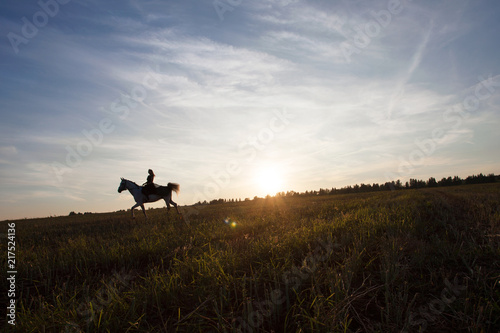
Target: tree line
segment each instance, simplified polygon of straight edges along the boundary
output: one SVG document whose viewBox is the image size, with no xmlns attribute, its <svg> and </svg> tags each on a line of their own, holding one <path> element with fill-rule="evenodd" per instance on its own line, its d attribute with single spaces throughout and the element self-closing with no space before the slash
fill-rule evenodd
<svg viewBox="0 0 500 333">
<path fill-rule="evenodd" d="M 474 184 L 493 183 L 500 180 L 500 176 L 496 176 L 492 174 L 485 175 L 481 174 L 469 176 L 463 179 L 458 176 L 450 177 L 444 177 L 439 181 L 432 177 L 427 180 L 411 179 L 403 184 L 399 179 L 395 181 L 388 182 L 381 184 L 376 183 L 368 184 L 363 183 L 352 186 L 351 185 L 340 188 L 321 188 L 319 190 L 314 190 L 302 192 L 290 191 L 276 193 L 275 197 L 287 197 L 308 196 L 329 195 L 355 193 L 359 193 L 383 191 L 387 191 L 424 188 L 441 187 Z M 197 204 L 213 204 L 231 202 L 241 202 L 241 199 L 214 199 L 209 202 L 205 201 L 196 203 Z M 256 196 L 252 200 L 263 199 Z M 244 201 L 250 201 L 251 199 L 245 197 Z M 269 194 L 266 198 L 272 198 Z"/>
<path fill-rule="evenodd" d="M 440 187 L 473 184 L 492 183 L 497 181 L 499 177 L 493 174 L 485 175 L 481 174 L 469 176 L 467 178 L 463 179 L 458 176 L 450 177 L 444 177 L 438 181 L 433 177 L 431 177 L 427 180 L 411 179 L 403 184 L 399 179 L 395 181 L 387 182 L 383 184 L 374 183 L 372 184 L 359 184 L 346 186 L 339 189 L 336 188 L 315 190 L 299 193 L 291 191 L 278 193 L 277 196 L 294 196 L 298 195 L 302 196 L 315 195 L 327 195 L 336 194 L 359 193 L 381 191 L 385 191 L 409 189 Z"/>
</svg>

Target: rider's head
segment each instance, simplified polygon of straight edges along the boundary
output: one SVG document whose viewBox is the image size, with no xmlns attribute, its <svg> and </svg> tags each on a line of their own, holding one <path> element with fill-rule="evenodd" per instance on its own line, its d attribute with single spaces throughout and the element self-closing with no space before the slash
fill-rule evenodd
<svg viewBox="0 0 500 333">
<path fill-rule="evenodd" d="M 154 175 L 153 170 L 151 169 L 149 169 L 148 172 L 150 175 Z"/>
</svg>

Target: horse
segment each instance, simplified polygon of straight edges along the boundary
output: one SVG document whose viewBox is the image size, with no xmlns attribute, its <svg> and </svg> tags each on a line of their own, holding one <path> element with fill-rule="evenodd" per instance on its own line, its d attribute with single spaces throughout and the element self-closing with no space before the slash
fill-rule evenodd
<svg viewBox="0 0 500 333">
<path fill-rule="evenodd" d="M 132 195 L 136 203 L 135 205 L 131 207 L 132 218 L 135 219 L 134 213 L 134 209 L 139 206 L 141 207 L 145 217 L 147 218 L 144 203 L 155 202 L 161 199 L 165 200 L 167 207 L 167 216 L 170 209 L 170 203 L 176 208 L 178 214 L 182 216 L 179 210 L 177 203 L 172 201 L 172 190 L 178 194 L 180 189 L 180 185 L 175 183 L 168 183 L 167 186 L 159 186 L 157 189 L 156 194 L 150 194 L 147 196 L 144 194 L 142 192 L 143 187 L 138 185 L 134 182 L 121 177 L 121 182 L 118 188 L 118 192 L 120 193 L 125 190 L 128 190 Z"/>
</svg>

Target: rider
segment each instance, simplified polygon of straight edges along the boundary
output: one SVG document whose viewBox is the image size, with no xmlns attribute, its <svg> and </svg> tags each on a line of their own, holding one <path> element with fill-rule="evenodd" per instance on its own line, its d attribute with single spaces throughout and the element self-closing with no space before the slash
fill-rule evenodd
<svg viewBox="0 0 500 333">
<path fill-rule="evenodd" d="M 155 175 L 152 169 L 149 169 L 146 183 L 143 189 L 143 193 L 148 197 L 149 200 L 149 195 L 151 194 L 155 194 L 156 192 L 156 188 L 153 182 Z"/>
</svg>

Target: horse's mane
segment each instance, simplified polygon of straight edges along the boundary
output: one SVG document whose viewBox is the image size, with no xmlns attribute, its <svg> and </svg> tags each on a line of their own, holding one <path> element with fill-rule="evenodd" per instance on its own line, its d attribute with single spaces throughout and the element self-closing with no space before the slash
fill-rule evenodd
<svg viewBox="0 0 500 333">
<path fill-rule="evenodd" d="M 138 184 L 133 181 L 129 180 L 130 179 L 120 178 L 131 183 L 139 187 L 140 187 Z"/>
</svg>

